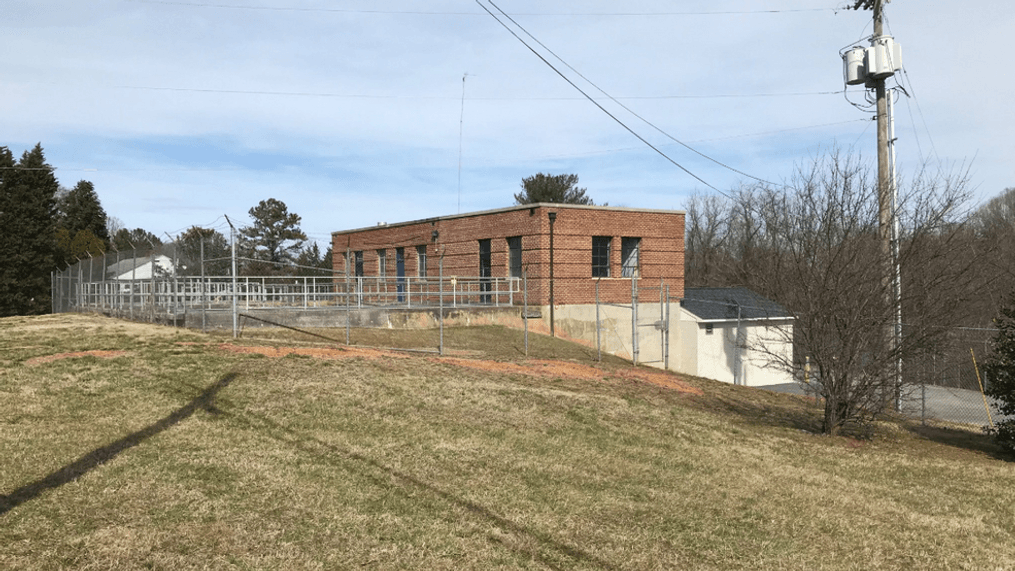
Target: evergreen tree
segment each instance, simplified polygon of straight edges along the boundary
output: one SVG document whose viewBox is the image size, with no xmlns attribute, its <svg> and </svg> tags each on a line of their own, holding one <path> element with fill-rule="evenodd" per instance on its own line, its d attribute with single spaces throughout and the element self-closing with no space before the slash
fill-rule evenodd
<svg viewBox="0 0 1015 571">
<path fill-rule="evenodd" d="M 987 383 L 985 390 L 986 395 L 996 400 L 996 409 L 1007 418 L 996 423 L 995 428 L 991 431 L 996 441 L 1009 452 L 1015 453 L 1015 293 L 1003 307 L 995 321 L 998 331 L 994 339 L 992 351 L 984 365 L 983 369 Z"/>
<path fill-rule="evenodd" d="M 56 235 L 57 267 L 63 267 L 74 264 L 80 259 L 100 256 L 107 251 L 107 244 L 86 229 L 78 232 L 72 236 L 67 228 L 57 228 Z"/>
<path fill-rule="evenodd" d="M 82 180 L 72 189 L 60 189 L 57 199 L 58 219 L 57 244 L 57 267 L 73 264 L 76 260 L 99 255 L 109 250 L 110 241 L 107 226 L 107 216 L 100 203 L 92 183 Z"/>
<path fill-rule="evenodd" d="M 312 276 L 320 276 L 330 274 L 333 268 L 332 249 L 330 245 L 324 253 L 321 252 L 317 243 L 312 241 L 311 245 L 302 249 L 296 261 L 299 275 Z"/>
<path fill-rule="evenodd" d="M 141 228 L 136 228 L 132 230 L 122 228 L 113 236 L 112 243 L 116 249 L 122 252 L 127 252 L 136 248 L 139 252 L 148 252 L 156 248 L 160 247 L 162 243 L 158 236 L 148 231 Z"/>
<path fill-rule="evenodd" d="M 578 187 L 578 176 L 574 174 L 558 175 L 551 175 L 540 173 L 523 179 L 521 184 L 523 191 L 514 195 L 516 204 L 531 204 L 543 202 L 548 203 L 560 203 L 586 205 L 594 205 L 593 200 L 585 194 L 587 189 Z"/>
<path fill-rule="evenodd" d="M 267 262 L 267 264 L 254 264 L 258 270 L 278 271 L 285 265 L 292 264 L 308 238 L 300 228 L 301 216 L 288 212 L 287 206 L 281 201 L 269 197 L 248 211 L 254 224 L 241 229 L 245 254 L 259 261 Z"/>
<path fill-rule="evenodd" d="M 80 180 L 75 187 L 61 196 L 58 205 L 61 225 L 66 228 L 72 237 L 77 235 L 79 231 L 88 230 L 97 238 L 108 244 L 110 240 L 107 228 L 107 214 L 101 205 L 93 184 L 88 181 Z"/>
<path fill-rule="evenodd" d="M 178 236 L 176 242 L 179 261 L 178 272 L 182 275 L 201 276 L 202 246 L 203 239 L 204 271 L 206 276 L 218 276 L 231 275 L 231 252 L 230 245 L 226 237 L 215 229 L 201 228 L 194 226 Z"/>
<path fill-rule="evenodd" d="M 59 186 L 51 166 L 47 164 L 41 144 L 37 144 L 31 151 L 25 151 L 18 163 L 14 165 L 12 153 L 5 147 L 0 147 L 0 316 L 49 313 L 51 307 L 51 273 L 55 268 L 56 242 L 56 196 Z"/>
</svg>

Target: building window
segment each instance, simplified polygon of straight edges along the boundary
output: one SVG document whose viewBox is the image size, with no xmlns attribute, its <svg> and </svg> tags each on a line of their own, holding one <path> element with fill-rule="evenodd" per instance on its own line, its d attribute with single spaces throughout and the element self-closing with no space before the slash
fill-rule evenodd
<svg viewBox="0 0 1015 571">
<path fill-rule="evenodd" d="M 386 250 L 382 249 L 377 250 L 378 264 L 378 277 L 386 277 Z"/>
<path fill-rule="evenodd" d="M 488 292 L 492 291 L 492 285 L 491 281 L 492 273 L 492 260 L 491 239 L 482 239 L 478 241 L 479 251 L 479 262 L 480 292 Z M 481 293 L 480 298 L 480 303 L 492 303 L 492 296 L 488 293 Z"/>
<path fill-rule="evenodd" d="M 360 277 L 364 276 L 364 260 L 362 251 L 354 251 L 355 269 L 355 276 Z"/>
<path fill-rule="evenodd" d="M 515 278 L 522 278 L 522 239 L 519 235 L 518 237 L 511 237 L 507 238 L 509 254 L 509 276 Z"/>
<path fill-rule="evenodd" d="M 610 277 L 610 261 L 611 237 L 595 236 L 592 239 L 592 277 L 597 278 L 606 278 Z"/>
<path fill-rule="evenodd" d="M 421 245 L 416 247 L 418 263 L 418 277 L 425 277 L 427 274 L 427 270 L 426 245 Z"/>
<path fill-rule="evenodd" d="M 622 240 L 622 277 L 635 277 L 639 272 L 639 255 L 641 238 L 625 237 Z"/>
</svg>

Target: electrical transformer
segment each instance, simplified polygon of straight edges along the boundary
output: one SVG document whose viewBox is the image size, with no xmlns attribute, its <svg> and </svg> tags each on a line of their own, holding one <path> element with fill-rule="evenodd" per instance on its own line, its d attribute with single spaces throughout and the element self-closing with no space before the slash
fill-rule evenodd
<svg viewBox="0 0 1015 571">
<path fill-rule="evenodd" d="M 887 78 L 902 69 L 902 61 L 901 44 L 895 42 L 891 36 L 883 36 L 874 40 L 872 46 L 865 48 L 857 46 L 851 49 L 842 55 L 844 70 L 845 81 L 847 85 L 854 85 L 865 84 L 872 80 Z"/>
</svg>

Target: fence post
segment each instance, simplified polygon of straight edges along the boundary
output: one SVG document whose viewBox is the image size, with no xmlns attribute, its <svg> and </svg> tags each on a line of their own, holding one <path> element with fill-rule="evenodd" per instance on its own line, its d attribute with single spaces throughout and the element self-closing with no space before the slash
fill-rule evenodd
<svg viewBox="0 0 1015 571">
<path fill-rule="evenodd" d="M 739 302 L 735 302 L 737 309 L 737 322 L 734 340 L 734 384 L 745 384 L 742 376 L 741 349 L 741 343 L 740 339 L 741 331 L 741 307 Z"/>
<path fill-rule="evenodd" d="M 136 266 L 137 268 L 136 260 L 137 248 L 132 244 L 132 270 L 131 275 L 129 303 L 130 304 L 129 311 L 131 320 L 134 320 L 134 288 L 136 284 Z"/>
<path fill-rule="evenodd" d="M 111 310 L 113 303 L 113 297 L 110 295 L 112 291 L 109 284 L 106 283 L 107 279 L 107 274 L 106 270 L 107 266 L 106 259 L 106 253 L 104 253 L 101 264 L 101 276 L 103 296 L 102 306 L 104 310 L 108 305 Z"/>
<path fill-rule="evenodd" d="M 202 332 L 206 331 L 207 299 L 204 258 L 204 233 L 202 232 L 200 240 L 200 262 L 201 284 L 202 323 Z"/>
<path fill-rule="evenodd" d="M 528 317 L 529 313 L 528 306 L 527 271 L 526 269 L 522 274 L 523 284 L 523 309 L 522 313 L 524 328 L 524 348 L 526 359 L 528 356 L 528 351 L 529 347 L 528 340 Z"/>
<path fill-rule="evenodd" d="M 662 333 L 664 337 L 663 345 L 664 351 L 664 366 L 665 370 L 669 370 L 670 338 L 670 298 L 669 296 L 670 286 L 666 284 L 665 289 L 665 306 L 664 329 Z"/>
<path fill-rule="evenodd" d="M 597 361 L 602 362 L 601 339 L 601 331 L 600 306 L 600 286 L 601 278 L 596 280 L 595 289 L 596 315 L 596 335 L 597 357 Z"/>
<path fill-rule="evenodd" d="M 637 366 L 639 356 L 637 318 L 638 300 L 638 286 L 637 288 L 638 273 L 636 269 L 631 278 L 632 330 L 632 357 L 633 365 Z"/>
<path fill-rule="evenodd" d="M 444 303 L 443 299 L 444 293 L 443 264 L 443 252 L 439 259 L 439 327 L 440 331 L 439 340 L 439 355 L 443 356 L 444 352 Z"/>
<path fill-rule="evenodd" d="M 921 385 L 921 424 L 926 426 L 926 382 L 924 381 Z"/>
</svg>

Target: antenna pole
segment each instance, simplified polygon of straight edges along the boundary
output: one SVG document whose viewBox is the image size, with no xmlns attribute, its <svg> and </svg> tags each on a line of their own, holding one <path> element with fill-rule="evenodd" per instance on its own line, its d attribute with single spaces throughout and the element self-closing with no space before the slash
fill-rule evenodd
<svg viewBox="0 0 1015 571">
<path fill-rule="evenodd" d="M 461 182 L 462 162 L 463 140 L 464 114 L 465 88 L 466 78 L 470 75 L 467 72 L 463 75 L 462 82 L 461 110 L 460 115 L 459 152 L 458 171 L 458 196 L 457 213 L 461 214 Z"/>
</svg>

